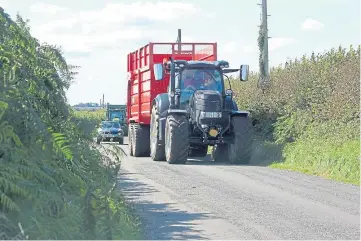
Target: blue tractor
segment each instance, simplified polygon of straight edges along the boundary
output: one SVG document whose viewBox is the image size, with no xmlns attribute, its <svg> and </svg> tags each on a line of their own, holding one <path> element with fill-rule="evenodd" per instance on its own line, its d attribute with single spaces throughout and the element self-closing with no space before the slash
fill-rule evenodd
<svg viewBox="0 0 361 241">
<path fill-rule="evenodd" d="M 128 127 L 126 115 L 126 105 L 112 105 L 108 103 L 107 102 L 106 115 L 106 120 L 109 121 L 115 121 L 119 122 L 124 133 L 124 137 L 128 135 Z"/>
<path fill-rule="evenodd" d="M 248 111 L 240 110 L 232 97 L 231 82 L 225 74 L 240 71 L 240 81 L 248 81 L 249 65 L 241 65 L 239 69 L 230 69 L 228 61 L 194 61 L 174 60 L 170 58 L 162 64 L 155 64 L 154 73 L 156 81 L 162 81 L 165 74 L 170 74 L 168 92 L 157 95 L 152 103 L 150 130 L 150 140 L 151 158 L 155 161 L 166 161 L 171 164 L 185 164 L 188 157 L 203 157 L 207 155 L 208 147 L 212 146 L 212 157 L 215 162 L 247 163 L 251 160 L 253 138 L 252 127 Z M 229 89 L 225 88 L 225 79 L 229 81 Z"/>
</svg>

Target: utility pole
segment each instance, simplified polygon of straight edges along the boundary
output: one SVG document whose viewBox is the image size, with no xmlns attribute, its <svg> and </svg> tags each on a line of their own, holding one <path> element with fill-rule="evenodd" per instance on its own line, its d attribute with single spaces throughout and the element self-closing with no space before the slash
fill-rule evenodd
<svg viewBox="0 0 361 241">
<path fill-rule="evenodd" d="M 264 60 L 265 64 L 264 65 L 266 76 L 267 77 L 269 77 L 269 68 L 268 49 L 268 24 L 267 19 L 268 21 L 267 8 L 267 0 L 262 0 L 262 23 L 264 30 L 265 33 L 264 38 L 264 47 L 263 52 Z"/>
<path fill-rule="evenodd" d="M 181 29 L 178 29 L 178 38 L 177 36 L 178 50 L 180 54 L 181 48 Z"/>
<path fill-rule="evenodd" d="M 269 15 L 267 13 L 267 0 L 262 0 L 262 3 L 257 5 L 260 5 L 262 9 L 261 22 L 258 41 L 260 53 L 260 64 L 259 62 L 260 72 L 259 87 L 263 90 L 264 90 L 268 87 L 269 87 L 270 82 L 269 67 L 269 61 L 268 38 L 269 40 L 268 33 L 268 26 L 267 19 Z"/>
<path fill-rule="evenodd" d="M 105 105 L 104 102 L 105 104 L 104 100 L 105 96 L 104 98 L 104 94 L 103 93 L 102 100 L 103 104 L 102 102 L 103 110 L 105 107 Z"/>
</svg>

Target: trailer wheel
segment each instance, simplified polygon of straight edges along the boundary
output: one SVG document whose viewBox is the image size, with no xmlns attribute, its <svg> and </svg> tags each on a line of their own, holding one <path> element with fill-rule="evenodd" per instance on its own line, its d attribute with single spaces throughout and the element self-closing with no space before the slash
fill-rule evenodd
<svg viewBox="0 0 361 241">
<path fill-rule="evenodd" d="M 149 133 L 149 126 L 148 126 L 136 124 L 133 127 L 133 144 L 132 142 L 133 148 L 133 153 L 135 157 L 143 157 L 150 156 L 150 151 L 149 138 L 150 140 Z"/>
<path fill-rule="evenodd" d="M 229 159 L 230 163 L 237 164 L 248 164 L 252 156 L 253 135 L 252 130 L 252 123 L 248 117 L 234 116 L 232 119 L 232 123 L 235 139 L 233 144 L 228 144 L 228 151 Z"/>
<path fill-rule="evenodd" d="M 200 146 L 197 146 L 193 148 L 190 148 L 189 153 L 189 157 L 203 157 L 207 156 L 208 149 L 208 145 L 204 145 Z"/>
<path fill-rule="evenodd" d="M 129 134 L 128 138 L 129 146 L 128 145 L 129 152 L 129 156 L 134 156 L 133 151 L 133 124 L 129 124 Z"/>
<path fill-rule="evenodd" d="M 188 121 L 186 117 L 182 115 L 169 115 L 166 120 L 165 135 L 165 149 L 166 161 L 170 164 L 185 164 L 187 160 L 189 149 L 189 125 Z"/>
<path fill-rule="evenodd" d="M 121 138 L 119 140 L 119 145 L 123 145 L 124 144 L 124 140 L 125 139 Z"/>
<path fill-rule="evenodd" d="M 212 151 L 212 158 L 214 162 L 227 162 L 229 160 L 228 151 L 228 144 L 217 144 L 213 146 Z"/>
<path fill-rule="evenodd" d="M 156 104 L 154 105 L 152 109 L 151 115 L 150 132 L 150 154 L 153 161 L 164 161 L 165 159 L 165 152 L 164 145 L 162 145 L 159 139 L 159 115 Z"/>
</svg>

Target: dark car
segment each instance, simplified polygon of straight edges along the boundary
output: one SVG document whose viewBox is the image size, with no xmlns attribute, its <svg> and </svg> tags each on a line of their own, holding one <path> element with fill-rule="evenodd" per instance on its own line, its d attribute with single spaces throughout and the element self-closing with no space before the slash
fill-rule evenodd
<svg viewBox="0 0 361 241">
<path fill-rule="evenodd" d="M 102 121 L 98 130 L 97 139 L 97 143 L 99 144 L 102 142 L 119 142 L 119 144 L 123 144 L 124 142 L 124 133 L 121 127 L 119 122 L 113 121 Z"/>
</svg>

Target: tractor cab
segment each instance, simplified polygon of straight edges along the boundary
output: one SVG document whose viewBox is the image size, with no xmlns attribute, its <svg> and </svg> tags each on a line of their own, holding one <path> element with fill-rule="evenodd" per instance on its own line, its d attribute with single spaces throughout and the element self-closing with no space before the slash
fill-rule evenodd
<svg viewBox="0 0 361 241">
<path fill-rule="evenodd" d="M 155 64 L 154 71 L 155 79 L 158 81 L 162 80 L 165 74 L 170 74 L 171 77 L 168 88 L 168 93 L 175 105 L 182 109 L 189 101 L 192 95 L 198 90 L 204 90 L 217 91 L 222 97 L 232 96 L 231 84 L 229 82 L 230 89 L 225 89 L 225 76 L 229 80 L 225 74 L 240 71 L 240 81 L 248 81 L 248 65 L 242 65 L 240 69 L 229 69 L 229 63 L 226 61 L 196 61 L 174 60 L 170 59 L 170 61 L 163 61 L 163 64 Z"/>
</svg>

